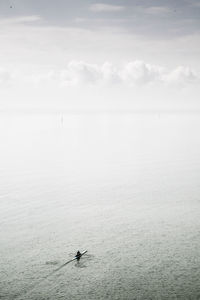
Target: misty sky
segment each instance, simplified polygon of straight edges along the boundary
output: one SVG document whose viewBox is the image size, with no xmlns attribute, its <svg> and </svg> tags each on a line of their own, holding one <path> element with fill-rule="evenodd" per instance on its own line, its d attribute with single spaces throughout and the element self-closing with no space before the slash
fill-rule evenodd
<svg viewBox="0 0 200 300">
<path fill-rule="evenodd" d="M 164 94 L 164 98 L 182 98 L 198 102 L 200 71 L 200 0 L 164 1 L 148 0 L 120 0 L 99 2 L 95 1 L 41 0 L 0 0 L 0 88 L 1 102 L 7 99 L 15 102 L 32 97 L 43 98 L 48 94 L 53 98 L 56 94 L 58 98 L 80 98 L 78 93 L 73 91 L 79 87 L 85 91 L 84 98 L 99 97 L 99 90 L 103 94 L 103 98 L 118 96 L 120 102 L 122 97 L 132 99 L 146 98 L 151 91 L 154 98 L 158 98 Z M 107 93 L 108 86 L 112 91 L 112 96 Z M 181 90 L 181 94 L 177 93 Z"/>
</svg>

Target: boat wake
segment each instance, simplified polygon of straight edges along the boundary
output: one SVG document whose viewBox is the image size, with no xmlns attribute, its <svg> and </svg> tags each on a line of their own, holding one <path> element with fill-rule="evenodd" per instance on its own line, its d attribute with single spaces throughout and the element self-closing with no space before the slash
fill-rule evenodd
<svg viewBox="0 0 200 300">
<path fill-rule="evenodd" d="M 25 291 L 22 292 L 22 293 L 15 295 L 14 299 L 18 299 L 22 298 L 33 291 L 33 290 L 41 284 L 43 283 L 50 277 L 67 265 L 72 262 L 78 259 L 76 258 L 78 257 L 74 257 L 74 258 L 66 262 L 62 265 L 51 272 L 51 273 L 44 277 L 42 279 L 31 286 Z M 85 254 L 88 251 L 84 251 L 81 256 Z"/>
</svg>

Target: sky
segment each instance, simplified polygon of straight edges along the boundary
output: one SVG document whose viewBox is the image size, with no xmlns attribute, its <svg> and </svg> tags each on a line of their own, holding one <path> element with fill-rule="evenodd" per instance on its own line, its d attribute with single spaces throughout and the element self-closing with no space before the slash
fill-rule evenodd
<svg viewBox="0 0 200 300">
<path fill-rule="evenodd" d="M 199 109 L 200 55 L 200 0 L 113 0 L 101 2 L 86 0 L 0 0 L 0 99 L 1 109 L 26 107 L 32 109 L 36 107 L 46 109 L 90 108 L 95 109 L 129 109 L 133 107 L 152 108 L 157 107 L 162 108 Z"/>
</svg>

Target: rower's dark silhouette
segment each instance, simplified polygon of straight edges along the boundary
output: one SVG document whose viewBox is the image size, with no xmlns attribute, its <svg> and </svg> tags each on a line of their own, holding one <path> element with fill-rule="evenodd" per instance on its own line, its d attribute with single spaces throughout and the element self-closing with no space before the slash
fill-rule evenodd
<svg viewBox="0 0 200 300">
<path fill-rule="evenodd" d="M 77 259 L 78 261 L 80 259 L 81 255 L 80 251 L 78 249 L 76 256 L 75 256 Z"/>
</svg>

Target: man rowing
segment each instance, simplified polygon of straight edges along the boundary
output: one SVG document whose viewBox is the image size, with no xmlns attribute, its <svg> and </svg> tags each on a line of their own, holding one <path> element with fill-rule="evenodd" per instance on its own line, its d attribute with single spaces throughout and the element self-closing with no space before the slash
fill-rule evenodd
<svg viewBox="0 0 200 300">
<path fill-rule="evenodd" d="M 74 256 L 78 259 L 76 260 L 79 260 L 82 254 L 81 254 L 79 250 L 78 249 L 76 256 Z"/>
</svg>

